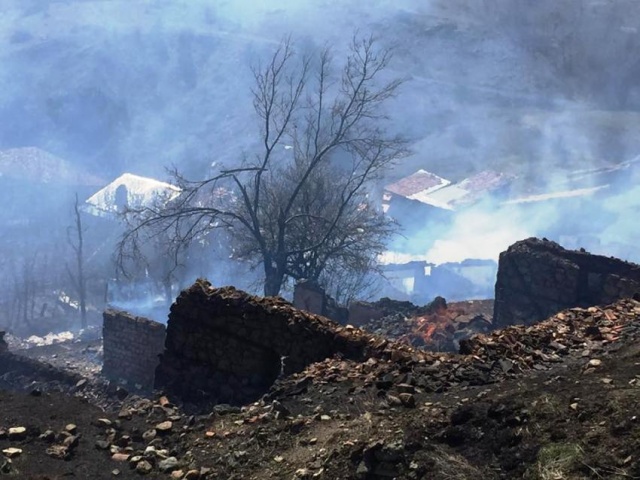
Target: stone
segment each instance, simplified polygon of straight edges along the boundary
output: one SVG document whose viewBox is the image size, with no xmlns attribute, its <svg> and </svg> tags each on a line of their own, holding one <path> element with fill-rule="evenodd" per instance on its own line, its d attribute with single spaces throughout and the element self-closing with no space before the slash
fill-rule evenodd
<svg viewBox="0 0 640 480">
<path fill-rule="evenodd" d="M 53 445 L 45 450 L 46 454 L 51 457 L 57 459 L 62 460 L 67 460 L 70 456 L 70 452 L 68 448 L 62 445 Z"/>
<path fill-rule="evenodd" d="M 8 447 L 10 448 L 3 449 L 2 452 L 5 456 L 9 458 L 13 458 L 18 456 L 22 454 L 22 449 L 13 447 Z"/>
<path fill-rule="evenodd" d="M 11 440 L 17 440 L 22 439 L 26 437 L 26 428 L 21 426 L 17 426 L 19 427 L 13 427 L 9 428 L 8 433 L 8 438 Z"/>
<path fill-rule="evenodd" d="M 415 395 L 408 393 L 401 393 L 400 395 L 399 393 L 399 398 L 403 406 L 407 407 L 408 408 L 414 408 L 416 405 Z"/>
<path fill-rule="evenodd" d="M 174 470 L 178 468 L 179 467 L 179 463 L 176 457 L 169 457 L 165 459 L 160 461 L 158 465 L 159 469 L 164 472 L 169 472 Z"/>
<path fill-rule="evenodd" d="M 152 472 L 153 468 L 153 467 L 150 462 L 146 460 L 142 460 L 137 463 L 135 467 L 135 471 L 140 474 L 148 474 Z"/>
<path fill-rule="evenodd" d="M 74 424 L 71 423 L 66 425 L 64 430 L 69 433 L 74 434 L 77 432 L 77 426 Z"/>
<path fill-rule="evenodd" d="M 155 426 L 155 430 L 160 433 L 165 433 L 171 431 L 173 424 L 171 421 L 167 420 L 158 424 Z"/>
<path fill-rule="evenodd" d="M 156 437 L 157 433 L 156 429 L 150 429 L 143 432 L 142 437 L 145 442 L 148 443 L 154 439 Z"/>
<path fill-rule="evenodd" d="M 70 449 L 75 448 L 78 444 L 78 436 L 72 435 L 70 435 L 63 440 L 62 445 Z"/>
<path fill-rule="evenodd" d="M 100 427 L 109 427 L 113 424 L 112 423 L 109 419 L 103 418 L 101 418 L 96 421 L 96 425 Z"/>
<path fill-rule="evenodd" d="M 99 440 L 95 442 L 95 447 L 100 450 L 108 450 L 110 447 L 111 446 L 109 442 L 104 440 Z"/>
<path fill-rule="evenodd" d="M 129 460 L 130 456 L 129 454 L 120 452 L 118 453 L 114 453 L 111 458 L 113 461 L 120 462 L 125 462 Z"/>
<path fill-rule="evenodd" d="M 45 432 L 38 436 L 39 439 L 44 441 L 50 443 L 54 442 L 56 436 L 54 431 L 50 430 L 46 430 Z"/>
</svg>

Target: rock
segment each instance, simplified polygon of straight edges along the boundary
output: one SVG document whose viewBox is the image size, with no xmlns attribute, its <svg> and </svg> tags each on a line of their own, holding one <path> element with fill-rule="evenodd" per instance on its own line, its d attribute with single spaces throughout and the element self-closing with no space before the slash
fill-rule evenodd
<svg viewBox="0 0 640 480">
<path fill-rule="evenodd" d="M 172 430 L 173 424 L 171 421 L 167 420 L 158 424 L 155 426 L 155 430 L 159 433 L 166 433 Z"/>
<path fill-rule="evenodd" d="M 184 475 L 184 472 L 181 470 L 176 470 L 172 472 L 170 476 L 173 479 L 182 479 Z"/>
<path fill-rule="evenodd" d="M 591 359 L 588 363 L 589 366 L 593 367 L 597 367 L 601 366 L 602 362 L 601 360 L 597 359 Z"/>
<path fill-rule="evenodd" d="M 396 387 L 400 393 L 406 393 L 411 394 L 415 393 L 415 387 L 409 384 L 403 383 L 399 384 Z"/>
<path fill-rule="evenodd" d="M 195 469 L 188 470 L 184 477 L 185 480 L 199 480 L 201 475 L 199 470 Z"/>
<path fill-rule="evenodd" d="M 22 449 L 13 447 L 8 447 L 10 448 L 3 449 L 2 452 L 5 456 L 9 458 L 13 458 L 18 456 L 22 454 Z"/>
<path fill-rule="evenodd" d="M 157 433 L 156 429 L 150 429 L 143 432 L 142 437 L 145 442 L 148 443 L 154 439 L 156 437 Z"/>
<path fill-rule="evenodd" d="M 50 430 L 46 430 L 45 432 L 38 436 L 39 439 L 44 441 L 50 443 L 54 442 L 56 436 L 54 431 Z"/>
<path fill-rule="evenodd" d="M 407 407 L 408 408 L 414 408 L 416 405 L 415 395 L 408 393 L 401 393 L 400 395 L 399 393 L 399 398 L 403 406 Z"/>
<path fill-rule="evenodd" d="M 78 444 L 78 436 L 72 435 L 70 435 L 63 440 L 62 445 L 68 448 L 68 449 L 75 448 Z"/>
<path fill-rule="evenodd" d="M 145 460 L 141 460 L 136 464 L 135 471 L 138 473 L 142 474 L 146 474 L 150 473 L 153 469 L 153 467 L 149 461 Z"/>
<path fill-rule="evenodd" d="M 69 433 L 74 434 L 77 432 L 77 427 L 75 424 L 69 423 L 71 424 L 66 425 L 64 430 Z"/>
<path fill-rule="evenodd" d="M 401 399 L 397 396 L 391 395 L 387 395 L 386 399 L 390 406 L 399 406 L 403 405 L 403 403 Z"/>
<path fill-rule="evenodd" d="M 62 460 L 67 460 L 70 456 L 70 452 L 68 448 L 62 445 L 53 445 L 46 449 L 46 454 L 51 457 L 57 459 Z"/>
<path fill-rule="evenodd" d="M 13 427 L 9 428 L 8 433 L 8 438 L 11 440 L 17 440 L 24 439 L 26 436 L 26 428 L 21 426 L 17 426 L 19 427 Z"/>
<path fill-rule="evenodd" d="M 158 466 L 161 471 L 166 472 L 172 471 L 178 468 L 179 467 L 179 463 L 176 457 L 169 457 L 159 462 Z"/>
<path fill-rule="evenodd" d="M 107 450 L 109 449 L 111 445 L 110 442 L 109 442 L 105 440 L 99 440 L 95 442 L 95 447 L 100 450 Z"/>
<path fill-rule="evenodd" d="M 311 474 L 310 470 L 309 470 L 305 468 L 300 468 L 302 469 L 298 469 L 295 471 L 294 478 L 297 480 L 306 480 L 310 478 Z"/>
<path fill-rule="evenodd" d="M 113 461 L 120 462 L 125 462 L 129 460 L 130 456 L 130 455 L 126 453 L 122 453 L 118 452 L 120 453 L 114 453 L 111 458 Z"/>
<path fill-rule="evenodd" d="M 100 427 L 109 427 L 113 424 L 112 423 L 109 419 L 104 418 L 100 418 L 96 421 L 96 425 Z"/>
<path fill-rule="evenodd" d="M 241 413 L 241 411 L 240 407 L 230 405 L 226 404 L 218 404 L 213 407 L 213 412 L 217 414 L 218 415 L 224 415 Z"/>
</svg>

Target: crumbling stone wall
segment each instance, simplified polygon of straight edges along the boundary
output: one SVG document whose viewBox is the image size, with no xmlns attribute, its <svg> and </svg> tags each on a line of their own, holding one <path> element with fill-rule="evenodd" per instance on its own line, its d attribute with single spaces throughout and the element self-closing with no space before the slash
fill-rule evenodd
<svg viewBox="0 0 640 480">
<path fill-rule="evenodd" d="M 154 384 L 155 370 L 159 363 L 159 355 L 164 351 L 165 335 L 165 325 L 140 317 L 134 316 L 122 311 L 107 309 L 103 315 L 103 340 L 104 358 L 102 372 L 107 378 L 118 380 L 124 380 L 131 385 L 138 385 L 145 390 L 151 389 Z"/>
<path fill-rule="evenodd" d="M 362 359 L 370 355 L 383 356 L 391 354 L 385 349 L 388 343 L 352 328 L 343 327 L 325 318 L 298 310 L 282 299 L 272 297 L 262 298 L 249 295 L 232 287 L 214 288 L 205 280 L 198 280 L 193 286 L 182 292 L 172 306 L 167 327 L 166 345 L 156 375 L 156 386 L 176 394 L 187 400 L 217 403 L 241 403 L 254 400 L 266 392 L 278 376 L 300 371 L 310 364 L 339 353 L 349 358 Z"/>
<path fill-rule="evenodd" d="M 347 324 L 349 317 L 349 311 L 344 307 L 339 306 L 335 300 L 325 292 L 325 291 L 317 282 L 309 280 L 302 280 L 297 282 L 294 288 L 293 301 L 295 308 L 326 317 L 341 324 Z"/>
<path fill-rule="evenodd" d="M 576 251 L 566 250 L 556 243 L 543 239 L 530 238 L 516 243 L 500 255 L 495 293 L 494 324 L 497 328 L 513 324 L 530 324 L 543 320 L 564 309 L 612 303 L 621 298 L 630 297 L 640 292 L 640 266 L 617 259 L 590 254 L 582 250 Z"/>
</svg>

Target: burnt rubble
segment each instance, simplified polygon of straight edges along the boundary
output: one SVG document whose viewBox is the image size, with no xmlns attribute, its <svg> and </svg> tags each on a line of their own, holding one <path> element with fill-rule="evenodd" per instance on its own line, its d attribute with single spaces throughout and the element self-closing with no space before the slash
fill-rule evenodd
<svg viewBox="0 0 640 480">
<path fill-rule="evenodd" d="M 494 383 L 529 372 L 550 370 L 553 366 L 570 358 L 583 363 L 585 370 L 594 369 L 599 365 L 598 361 L 614 344 L 640 340 L 640 301 L 632 299 L 623 299 L 610 306 L 568 309 L 532 326 L 516 325 L 485 335 L 481 334 L 461 341 L 460 354 L 435 353 L 418 350 L 393 361 L 371 358 L 365 362 L 355 362 L 344 359 L 329 359 L 312 365 L 302 372 L 278 381 L 272 390 L 279 396 L 286 396 L 288 392 L 300 390 L 300 386 L 315 383 L 358 381 L 394 396 L 409 388 L 402 385 L 411 385 L 411 391 L 443 393 L 453 387 L 481 386 Z"/>
<path fill-rule="evenodd" d="M 617 259 L 591 254 L 584 251 L 576 251 L 566 250 L 556 243 L 543 239 L 530 238 L 516 243 L 500 255 L 498 274 L 495 292 L 494 323 L 497 328 L 515 324 L 531 325 L 567 308 L 609 304 L 621 298 L 630 297 L 640 292 L 640 266 Z"/>
<path fill-rule="evenodd" d="M 362 304 L 368 306 L 367 310 L 358 304 L 358 312 L 362 314 L 368 311 L 369 320 L 359 322 L 359 326 L 366 331 L 419 348 L 430 351 L 445 352 L 458 352 L 460 341 L 479 333 L 486 333 L 493 329 L 491 320 L 492 306 L 493 301 L 481 300 L 458 302 L 448 304 L 444 298 L 437 297 L 430 303 L 421 307 L 416 306 L 408 302 L 394 302 L 387 299 L 371 304 Z M 393 304 L 396 308 L 390 308 Z"/>
</svg>

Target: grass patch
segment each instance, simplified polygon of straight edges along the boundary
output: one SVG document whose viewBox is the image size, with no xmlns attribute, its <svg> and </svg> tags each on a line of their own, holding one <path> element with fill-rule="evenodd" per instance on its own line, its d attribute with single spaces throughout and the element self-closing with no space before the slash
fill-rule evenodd
<svg viewBox="0 0 640 480">
<path fill-rule="evenodd" d="M 582 449 L 579 445 L 570 443 L 554 443 L 541 448 L 539 452 L 536 464 L 530 469 L 526 478 L 533 480 L 568 480 L 582 477 L 574 473 L 579 469 L 582 464 L 584 453 Z"/>
</svg>

